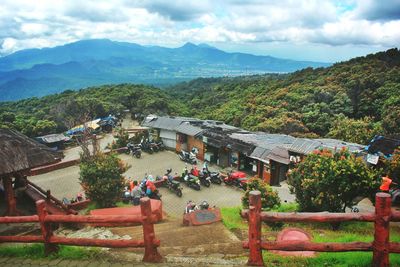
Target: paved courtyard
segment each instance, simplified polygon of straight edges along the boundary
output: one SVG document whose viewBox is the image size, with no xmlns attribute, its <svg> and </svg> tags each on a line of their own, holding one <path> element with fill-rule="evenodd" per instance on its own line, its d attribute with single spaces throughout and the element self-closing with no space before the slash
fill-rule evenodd
<svg viewBox="0 0 400 267">
<path fill-rule="evenodd" d="M 203 187 L 200 191 L 196 191 L 188 187 L 182 183 L 183 191 L 183 195 L 180 199 L 172 192 L 165 188 L 160 188 L 160 193 L 162 194 L 163 208 L 165 212 L 172 216 L 179 216 L 182 214 L 187 201 L 191 200 L 198 203 L 204 200 L 208 201 L 211 206 L 224 207 L 240 205 L 241 198 L 243 191 L 234 187 L 227 186 L 224 184 L 220 185 L 212 184 L 209 188 Z M 186 164 L 178 159 L 177 154 L 171 151 L 164 151 L 152 154 L 142 153 L 142 158 L 138 159 L 126 154 L 121 154 L 120 157 L 131 166 L 124 175 L 135 180 L 141 181 L 146 173 L 155 176 L 165 174 L 167 168 L 172 168 L 173 173 L 177 172 L 180 176 Z M 60 199 L 64 197 L 71 198 L 75 196 L 81 189 L 79 182 L 79 166 L 73 166 L 37 176 L 29 177 L 30 180 L 45 189 L 50 189 L 54 196 Z M 284 183 L 281 187 L 276 187 L 283 201 L 294 202 L 294 197 L 290 195 L 287 187 Z M 219 170 L 214 166 L 210 166 L 210 170 Z"/>
</svg>

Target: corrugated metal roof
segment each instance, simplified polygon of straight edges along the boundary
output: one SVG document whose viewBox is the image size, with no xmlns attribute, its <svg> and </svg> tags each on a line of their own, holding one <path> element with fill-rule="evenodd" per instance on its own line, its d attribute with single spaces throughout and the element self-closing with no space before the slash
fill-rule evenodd
<svg viewBox="0 0 400 267">
<path fill-rule="evenodd" d="M 47 135 L 38 137 L 35 138 L 42 142 L 47 143 L 53 143 L 57 142 L 64 141 L 64 142 L 70 140 L 71 138 L 66 136 L 62 134 L 49 134 L 51 135 Z"/>
<path fill-rule="evenodd" d="M 273 160 L 275 161 L 286 165 L 290 163 L 290 159 L 289 154 L 286 148 L 280 147 L 278 146 L 273 149 L 269 149 L 260 147 L 256 147 L 250 155 L 249 157 L 260 160 L 264 162 L 268 162 L 269 160 Z"/>
<path fill-rule="evenodd" d="M 175 129 L 178 132 L 191 136 L 195 136 L 203 132 L 203 131 L 204 130 L 199 127 L 194 126 L 188 123 L 185 122 L 181 124 Z"/>
<path fill-rule="evenodd" d="M 364 150 L 365 147 L 366 146 L 355 143 L 346 142 L 341 140 L 333 139 L 321 138 L 323 139 L 315 139 L 323 143 L 322 144 L 323 148 L 326 148 L 332 150 L 338 150 L 344 148 L 342 147 L 346 147 L 350 152 L 355 153 Z"/>
<path fill-rule="evenodd" d="M 322 147 L 322 142 L 316 140 L 303 138 L 299 138 L 294 141 L 294 142 L 288 149 L 289 151 L 297 153 L 306 155 L 317 149 Z"/>
<path fill-rule="evenodd" d="M 313 139 L 299 138 L 287 149 L 290 151 L 306 155 L 312 152 L 317 149 L 321 149 L 338 150 L 346 147 L 349 151 L 353 153 L 361 151 L 365 148 L 363 147 L 365 146 L 354 143 L 345 142 L 340 140 L 334 139 Z"/>
<path fill-rule="evenodd" d="M 250 155 L 249 157 L 260 160 L 265 162 L 270 159 L 267 157 L 271 150 L 264 148 L 260 147 L 256 147 Z"/>
<path fill-rule="evenodd" d="M 258 147 L 260 147 L 271 150 L 278 146 L 282 147 L 286 147 L 292 144 L 292 143 L 297 139 L 289 135 L 279 134 L 254 133 L 233 133 L 229 136 L 232 138 L 243 141 L 243 142 L 250 143 Z"/>
<path fill-rule="evenodd" d="M 144 119 L 146 120 L 142 123 L 142 126 L 145 126 L 155 128 L 170 130 L 175 130 L 175 128 L 179 126 L 183 121 L 179 119 L 172 118 L 166 117 L 159 117 L 149 120 Z"/>
<path fill-rule="evenodd" d="M 290 159 L 288 150 L 284 148 L 280 147 L 276 147 L 276 148 L 272 150 L 270 154 L 269 153 L 268 158 L 277 162 L 288 165 L 290 163 Z"/>
</svg>

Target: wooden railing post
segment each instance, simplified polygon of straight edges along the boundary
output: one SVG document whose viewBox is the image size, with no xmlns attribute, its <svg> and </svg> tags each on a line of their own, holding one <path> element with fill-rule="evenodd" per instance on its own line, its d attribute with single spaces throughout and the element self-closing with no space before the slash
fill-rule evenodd
<svg viewBox="0 0 400 267">
<path fill-rule="evenodd" d="M 261 211 L 261 191 L 251 191 L 249 198 L 249 214 L 248 218 L 249 222 L 249 253 L 250 253 L 247 265 L 261 266 L 265 265 L 264 264 L 262 256 L 261 241 L 261 219 L 260 215 Z"/>
<path fill-rule="evenodd" d="M 373 255 L 372 266 L 376 267 L 378 266 L 380 267 L 389 266 L 389 226 L 391 211 L 391 196 L 386 193 L 376 193 L 375 212 L 376 216 L 375 223 L 375 229 L 373 245 Z"/>
<path fill-rule="evenodd" d="M 6 202 L 7 206 L 6 215 L 9 216 L 17 216 L 18 214 L 16 206 L 16 201 L 12 185 L 12 179 L 10 176 L 6 176 L 4 177 L 3 178 L 3 182 L 5 194 Z"/>
<path fill-rule="evenodd" d="M 141 206 L 141 213 L 143 220 L 143 231 L 145 251 L 143 259 L 144 262 L 162 262 L 162 257 L 159 253 L 157 249 L 155 237 L 154 227 L 153 223 L 151 219 L 151 215 L 152 215 L 150 199 L 147 197 L 141 198 L 140 202 Z"/>
<path fill-rule="evenodd" d="M 56 253 L 59 249 L 58 245 L 49 243 L 50 239 L 53 235 L 53 231 L 51 228 L 51 223 L 47 223 L 45 222 L 45 218 L 47 215 L 46 207 L 45 209 L 46 204 L 44 200 L 40 200 L 36 202 L 37 213 L 39 218 L 39 221 L 41 228 L 42 235 L 44 240 L 45 254 L 46 256 L 52 253 Z"/>
</svg>

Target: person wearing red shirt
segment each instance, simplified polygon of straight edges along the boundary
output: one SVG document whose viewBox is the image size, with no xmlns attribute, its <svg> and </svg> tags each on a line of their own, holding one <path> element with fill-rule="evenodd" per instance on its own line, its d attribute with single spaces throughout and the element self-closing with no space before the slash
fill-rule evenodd
<svg viewBox="0 0 400 267">
<path fill-rule="evenodd" d="M 387 176 L 382 177 L 382 183 L 380 187 L 380 190 L 385 192 L 389 192 L 390 186 L 392 183 L 392 179 L 388 178 L 390 177 L 386 175 Z"/>
</svg>

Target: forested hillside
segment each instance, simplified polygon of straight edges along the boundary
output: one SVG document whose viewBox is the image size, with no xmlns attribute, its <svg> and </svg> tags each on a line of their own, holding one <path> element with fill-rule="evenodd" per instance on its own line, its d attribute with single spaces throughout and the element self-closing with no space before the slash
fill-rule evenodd
<svg viewBox="0 0 400 267">
<path fill-rule="evenodd" d="M 78 91 L 69 91 L 40 98 L 32 98 L 15 102 L 6 102 L 0 103 L 0 127 L 7 127 L 15 129 L 29 136 L 35 136 L 65 131 L 68 128 L 93 118 L 119 113 L 126 109 L 130 109 L 134 113 L 142 113 L 147 114 L 151 113 L 162 114 L 185 114 L 185 106 L 157 88 L 143 85 L 121 84 L 108 86 L 94 87 Z"/>
<path fill-rule="evenodd" d="M 169 92 L 177 98 L 184 98 L 191 108 L 191 115 L 202 118 L 222 120 L 230 124 L 251 130 L 291 134 L 299 136 L 321 137 L 330 137 L 364 143 L 376 133 L 392 134 L 400 132 L 400 53 L 398 49 L 393 49 L 364 57 L 355 58 L 349 61 L 336 64 L 330 67 L 314 69 L 309 68 L 286 75 L 262 75 L 232 78 L 198 79 L 172 87 Z"/>
<path fill-rule="evenodd" d="M 329 137 L 360 143 L 365 143 L 376 134 L 391 134 L 400 132 L 400 52 L 395 48 L 387 51 L 354 59 L 325 68 L 313 69 L 309 68 L 289 74 L 280 75 L 274 74 L 237 77 L 203 78 L 179 84 L 163 91 L 154 87 L 126 84 L 95 87 L 76 92 L 70 91 L 41 98 L 33 98 L 16 102 L 0 103 L 0 126 L 15 128 L 31 136 L 39 135 L 64 130 L 84 114 L 92 118 L 118 112 L 124 109 L 131 109 L 133 113 L 178 115 L 220 120 L 249 130 L 291 134 L 296 136 Z"/>
</svg>

